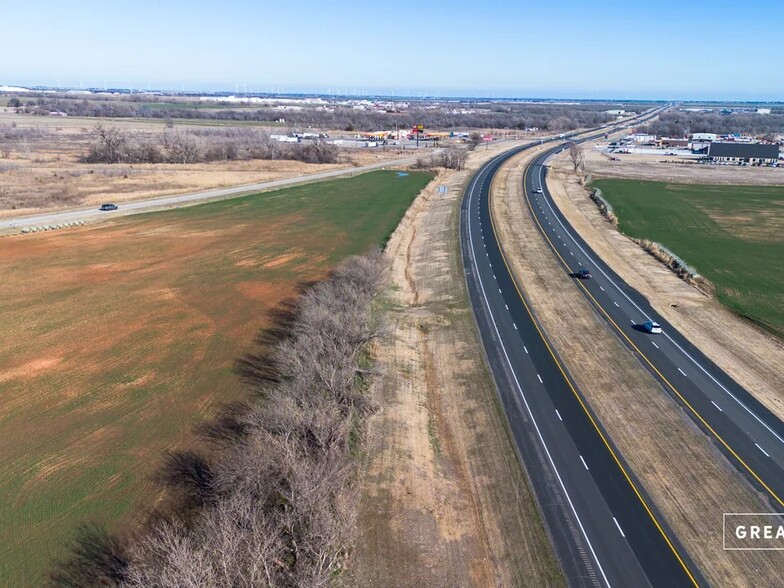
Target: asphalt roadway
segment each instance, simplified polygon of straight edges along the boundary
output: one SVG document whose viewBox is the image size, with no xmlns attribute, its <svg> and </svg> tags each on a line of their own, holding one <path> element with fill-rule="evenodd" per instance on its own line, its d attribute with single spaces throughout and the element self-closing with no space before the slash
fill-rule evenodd
<svg viewBox="0 0 784 588">
<path fill-rule="evenodd" d="M 707 585 L 705 580 L 596 419 L 549 342 L 508 269 L 494 232 L 488 201 L 490 183 L 499 166 L 522 148 L 499 155 L 477 172 L 466 191 L 461 210 L 461 248 L 470 297 L 487 357 L 511 426 L 511 430 L 570 585 L 653 586 Z M 561 143 L 538 156 L 526 169 L 524 191 L 531 214 L 568 274 L 587 268 L 594 278 L 574 282 L 621 340 L 630 348 L 693 420 L 768 499 L 772 510 L 782 510 L 784 430 L 780 421 L 655 312 L 640 294 L 631 288 L 594 253 L 568 223 L 550 197 L 545 181 L 547 160 L 566 146 Z M 645 334 L 640 325 L 649 319 L 661 323 L 663 334 Z M 591 140 L 601 135 L 595 134 L 575 141 Z"/>
<path fill-rule="evenodd" d="M 781 511 L 784 504 L 784 423 L 690 343 L 687 338 L 659 315 L 641 294 L 629 286 L 601 260 L 581 238 L 564 217 L 551 198 L 545 182 L 547 168 L 543 163 L 549 154 L 543 153 L 526 170 L 524 192 L 530 210 L 541 232 L 561 262 L 564 271 L 574 273 L 585 267 L 594 276 L 588 280 L 575 280 L 580 290 L 621 340 L 659 381 L 663 387 L 730 460 L 769 501 L 770 511 Z M 647 334 L 641 326 L 647 319 L 661 324 L 662 334 Z"/>
<path fill-rule="evenodd" d="M 583 399 L 531 312 L 509 271 L 495 237 L 488 203 L 490 182 L 500 165 L 520 149 L 515 149 L 496 158 L 481 168 L 468 186 L 461 209 L 461 248 L 470 297 L 487 357 L 510 424 L 510 428 L 570 586 L 689 586 L 706 584 L 614 447 Z"/>
</svg>

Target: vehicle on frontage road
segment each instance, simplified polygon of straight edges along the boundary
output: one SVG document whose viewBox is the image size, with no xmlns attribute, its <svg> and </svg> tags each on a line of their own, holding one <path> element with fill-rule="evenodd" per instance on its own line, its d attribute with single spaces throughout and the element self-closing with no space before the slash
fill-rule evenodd
<svg viewBox="0 0 784 588">
<path fill-rule="evenodd" d="M 110 203 L 103 203 L 99 208 L 99 210 L 104 211 L 110 211 L 117 210 L 118 206 L 114 204 Z"/>
</svg>

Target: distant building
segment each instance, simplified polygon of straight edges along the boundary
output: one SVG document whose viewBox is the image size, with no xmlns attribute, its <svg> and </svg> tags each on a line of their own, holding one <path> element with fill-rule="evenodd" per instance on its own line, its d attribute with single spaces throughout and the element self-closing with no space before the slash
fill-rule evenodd
<svg viewBox="0 0 784 588">
<path fill-rule="evenodd" d="M 771 109 L 769 108 L 757 108 L 756 112 L 758 113 L 756 114 L 766 115 L 771 114 Z"/>
<path fill-rule="evenodd" d="M 694 133 L 690 136 L 693 142 L 709 142 L 717 140 L 717 134 L 713 133 Z"/>
<path fill-rule="evenodd" d="M 708 156 L 711 160 L 716 161 L 759 163 L 775 163 L 779 157 L 779 146 L 775 144 L 730 143 L 716 142 L 712 142 L 708 149 Z"/>
<path fill-rule="evenodd" d="M 663 137 L 661 140 L 661 145 L 664 147 L 670 147 L 687 148 L 689 144 L 689 140 L 685 138 L 675 138 Z"/>
<path fill-rule="evenodd" d="M 604 111 L 605 113 L 610 115 L 621 116 L 626 114 L 626 111 L 622 109 L 617 109 L 615 110 L 608 110 Z"/>
<path fill-rule="evenodd" d="M 656 136 L 651 134 L 641 133 L 636 133 L 630 136 L 635 143 L 652 143 L 656 141 Z"/>
</svg>

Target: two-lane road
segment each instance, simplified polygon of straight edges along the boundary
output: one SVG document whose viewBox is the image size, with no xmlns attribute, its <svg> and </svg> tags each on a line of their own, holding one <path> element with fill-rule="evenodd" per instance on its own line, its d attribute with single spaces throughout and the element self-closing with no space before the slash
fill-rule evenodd
<svg viewBox="0 0 784 588">
<path fill-rule="evenodd" d="M 500 165 L 520 149 L 496 157 L 477 173 L 467 189 L 461 209 L 461 239 L 464 267 L 472 305 L 489 363 L 519 451 L 527 469 L 536 496 L 571 586 L 691 586 L 705 583 L 593 415 L 537 323 L 507 266 L 495 235 L 488 201 L 491 180 Z"/>
<path fill-rule="evenodd" d="M 622 341 L 631 349 L 702 430 L 707 433 L 743 474 L 768 496 L 772 510 L 780 510 L 784 503 L 784 424 L 749 393 L 688 342 L 685 336 L 665 321 L 638 292 L 629 286 L 596 255 L 571 226 L 554 203 L 547 188 L 545 160 L 549 153 L 544 153 L 533 161 L 526 171 L 524 191 L 529 208 L 540 230 L 561 262 L 565 271 L 573 273 L 585 268 L 594 276 L 589 280 L 575 280 L 579 288 Z M 648 319 L 661 324 L 663 334 L 647 334 L 641 326 Z"/>
</svg>

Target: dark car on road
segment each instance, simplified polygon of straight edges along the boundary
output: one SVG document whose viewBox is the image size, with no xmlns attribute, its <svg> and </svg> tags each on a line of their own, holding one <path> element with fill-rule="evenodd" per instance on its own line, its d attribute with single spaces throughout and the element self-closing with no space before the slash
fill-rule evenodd
<svg viewBox="0 0 784 588">
<path fill-rule="evenodd" d="M 110 203 L 105 203 L 100 206 L 99 210 L 104 211 L 110 211 L 117 210 L 118 206 L 114 204 Z"/>
<path fill-rule="evenodd" d="M 587 269 L 583 268 L 574 274 L 576 278 L 583 279 L 591 279 L 592 277 L 591 273 Z"/>
</svg>

